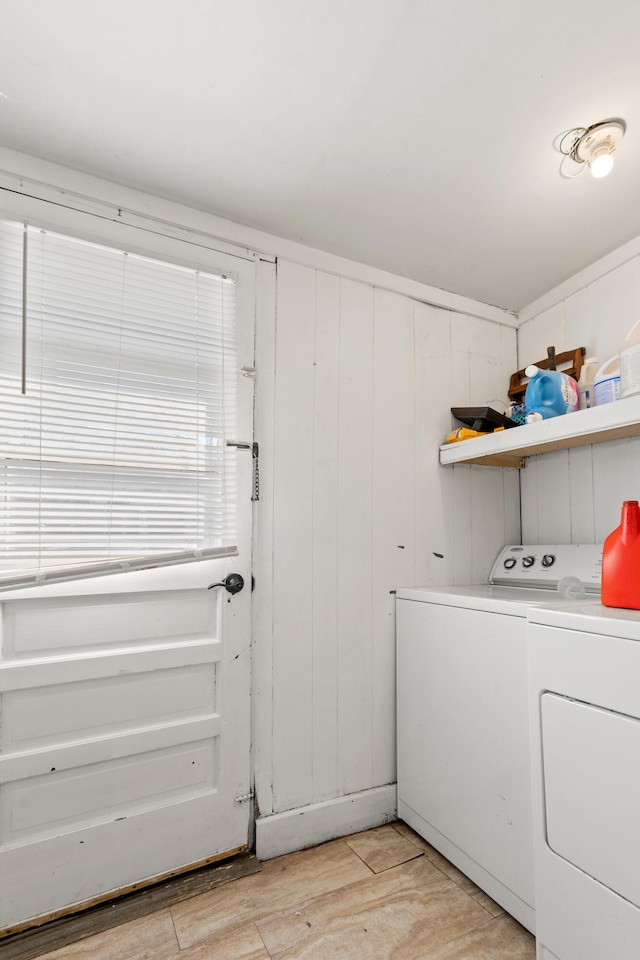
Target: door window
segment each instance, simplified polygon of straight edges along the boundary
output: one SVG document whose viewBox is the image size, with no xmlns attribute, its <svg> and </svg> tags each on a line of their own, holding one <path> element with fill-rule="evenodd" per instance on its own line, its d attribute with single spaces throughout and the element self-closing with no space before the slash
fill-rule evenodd
<svg viewBox="0 0 640 960">
<path fill-rule="evenodd" d="M 0 221 L 0 577 L 21 572 L 79 567 L 128 558 L 153 557 L 227 546 L 236 542 L 236 451 L 224 443 L 236 430 L 237 388 L 236 279 L 64 235 L 34 226 Z"/>
</svg>

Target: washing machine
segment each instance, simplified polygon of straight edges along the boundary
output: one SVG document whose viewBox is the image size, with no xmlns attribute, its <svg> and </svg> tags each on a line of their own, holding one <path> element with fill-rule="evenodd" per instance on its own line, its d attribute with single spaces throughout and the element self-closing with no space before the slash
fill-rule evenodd
<svg viewBox="0 0 640 960">
<path fill-rule="evenodd" d="M 526 637 L 528 611 L 535 606 L 567 605 L 567 594 L 597 595 L 600 586 L 601 546 L 518 545 L 505 547 L 495 561 L 488 585 L 397 589 L 397 703 L 398 815 L 527 928 L 535 930 L 532 808 Z"/>
<path fill-rule="evenodd" d="M 532 764 L 537 960 L 637 960 L 640 956 L 640 612 L 612 609 L 593 602 L 574 607 L 555 606 L 530 610 L 527 636 Z"/>
</svg>

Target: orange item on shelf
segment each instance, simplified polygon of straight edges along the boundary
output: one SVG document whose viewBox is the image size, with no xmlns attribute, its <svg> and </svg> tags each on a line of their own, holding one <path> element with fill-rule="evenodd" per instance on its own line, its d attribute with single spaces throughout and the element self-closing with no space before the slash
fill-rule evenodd
<svg viewBox="0 0 640 960">
<path fill-rule="evenodd" d="M 476 431 L 469 428 L 462 427 L 455 430 L 448 434 L 445 440 L 448 443 L 456 442 L 486 435 L 484 432 Z"/>
<path fill-rule="evenodd" d="M 477 431 L 470 428 L 461 427 L 463 428 L 458 428 L 449 433 L 445 439 L 445 443 L 452 443 L 487 435 L 487 431 Z M 492 432 L 493 433 L 504 431 L 503 425 L 495 428 Z"/>
</svg>

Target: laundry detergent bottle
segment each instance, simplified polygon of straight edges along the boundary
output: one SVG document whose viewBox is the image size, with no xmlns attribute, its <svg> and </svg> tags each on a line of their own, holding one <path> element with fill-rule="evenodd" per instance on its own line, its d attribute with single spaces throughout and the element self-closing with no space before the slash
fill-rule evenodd
<svg viewBox="0 0 640 960">
<path fill-rule="evenodd" d="M 598 406 L 619 400 L 621 396 L 621 387 L 620 356 L 617 354 L 604 363 L 594 377 L 594 396 L 595 404 Z"/>
<path fill-rule="evenodd" d="M 601 591 L 601 601 L 604 606 L 632 609 L 640 609 L 640 508 L 637 500 L 623 502 L 622 508 L 621 523 L 605 540 L 603 551 Z"/>
<path fill-rule="evenodd" d="M 524 372 L 529 379 L 525 396 L 525 403 L 528 423 L 553 417 L 578 410 L 579 404 L 579 395 L 576 381 L 566 374 L 553 369 L 543 370 L 534 365 L 529 365 Z"/>
<path fill-rule="evenodd" d="M 580 410 L 588 409 L 595 406 L 594 385 L 594 380 L 597 373 L 601 366 L 600 360 L 594 357 L 590 357 L 585 359 L 581 369 L 578 381 L 578 386 L 580 405 Z"/>
</svg>

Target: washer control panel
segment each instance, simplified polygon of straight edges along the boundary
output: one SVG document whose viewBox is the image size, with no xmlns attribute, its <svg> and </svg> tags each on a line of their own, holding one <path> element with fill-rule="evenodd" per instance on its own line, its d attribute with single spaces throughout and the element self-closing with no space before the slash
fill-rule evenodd
<svg viewBox="0 0 640 960">
<path fill-rule="evenodd" d="M 489 581 L 494 584 L 520 586 L 545 587 L 556 590 L 563 579 L 568 578 L 579 581 L 587 592 L 595 593 L 600 591 L 602 556 L 602 544 L 572 545 L 510 545 L 503 548 L 493 566 Z"/>
</svg>

